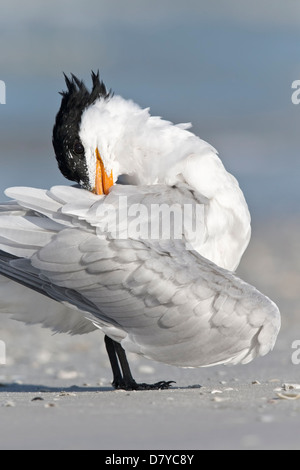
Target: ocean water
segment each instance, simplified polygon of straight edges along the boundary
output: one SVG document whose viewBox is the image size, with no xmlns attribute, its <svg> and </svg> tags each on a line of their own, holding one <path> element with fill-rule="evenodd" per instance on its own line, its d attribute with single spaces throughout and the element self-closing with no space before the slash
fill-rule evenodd
<svg viewBox="0 0 300 470">
<path fill-rule="evenodd" d="M 143 107 L 150 107 L 153 114 L 175 122 L 192 122 L 195 133 L 216 147 L 227 169 L 237 177 L 245 194 L 252 214 L 260 218 L 299 214 L 299 180 L 300 174 L 299 141 L 300 107 L 292 103 L 292 82 L 300 78 L 299 53 L 298 48 L 300 35 L 295 3 L 289 0 L 282 6 L 278 1 L 265 0 L 261 6 L 244 4 L 243 11 L 236 0 L 221 2 L 187 1 L 183 10 L 179 1 L 164 0 L 159 6 L 131 0 L 126 7 L 118 0 L 110 2 L 88 0 L 84 4 L 79 0 L 73 1 L 71 10 L 55 1 L 43 10 L 37 0 L 32 0 L 25 5 L 15 0 L 3 4 L 0 21 L 1 31 L 1 50 L 0 79 L 6 82 L 6 104 L 0 104 L 0 195 L 8 185 L 29 185 L 48 187 L 57 184 L 70 184 L 59 174 L 51 143 L 51 136 L 54 119 L 60 103 L 59 91 L 65 88 L 62 72 L 73 72 L 90 84 L 90 69 L 99 70 L 104 81 L 115 93 L 134 100 Z"/>
</svg>

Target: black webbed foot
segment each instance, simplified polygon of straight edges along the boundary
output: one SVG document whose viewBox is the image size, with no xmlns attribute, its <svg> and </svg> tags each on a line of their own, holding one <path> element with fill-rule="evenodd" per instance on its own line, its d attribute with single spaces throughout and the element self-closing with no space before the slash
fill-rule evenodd
<svg viewBox="0 0 300 470">
<path fill-rule="evenodd" d="M 173 381 L 162 381 L 152 384 L 141 383 L 137 383 L 133 378 L 130 370 L 125 351 L 121 345 L 105 335 L 105 341 L 106 347 L 112 368 L 113 374 L 113 380 L 112 384 L 115 389 L 121 389 L 129 391 L 158 390 L 165 390 L 170 388 L 172 383 L 176 383 Z M 120 362 L 121 370 L 119 364 Z"/>
<path fill-rule="evenodd" d="M 123 379 L 122 381 L 117 383 L 113 382 L 112 384 L 115 389 L 121 389 L 129 391 L 135 391 L 156 390 L 165 390 L 170 388 L 172 383 L 176 383 L 173 381 L 162 381 L 152 384 L 142 383 L 138 383 L 134 381 L 133 381 L 126 383 Z"/>
</svg>

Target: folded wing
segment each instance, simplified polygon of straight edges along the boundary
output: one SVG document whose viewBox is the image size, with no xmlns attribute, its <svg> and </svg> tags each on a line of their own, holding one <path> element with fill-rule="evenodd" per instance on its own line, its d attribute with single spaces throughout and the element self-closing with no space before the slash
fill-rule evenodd
<svg viewBox="0 0 300 470">
<path fill-rule="evenodd" d="M 48 191 L 36 190 L 32 194 L 30 188 L 12 189 L 7 193 L 17 201 L 0 212 L 0 249 L 20 259 L 1 258 L 0 271 L 14 279 L 59 302 L 70 312 L 82 315 L 83 321 L 101 329 L 114 339 L 121 342 L 125 349 L 162 362 L 187 367 L 197 367 L 225 363 L 250 362 L 255 356 L 266 354 L 274 345 L 280 326 L 280 316 L 276 305 L 253 287 L 193 251 L 193 237 L 205 237 L 205 223 L 202 233 L 192 233 L 188 218 L 181 227 L 181 238 L 173 232 L 154 239 L 145 235 L 151 226 L 158 223 L 158 213 L 151 211 L 152 202 L 173 204 L 173 226 L 184 204 L 201 205 L 205 215 L 205 199 L 199 200 L 185 187 L 168 188 L 167 193 L 158 185 L 145 187 L 115 186 L 106 198 L 100 198 L 88 192 L 72 187 L 55 187 Z M 133 219 L 133 226 L 128 228 L 128 208 L 132 208 Z M 126 198 L 127 214 L 120 202 L 121 197 Z"/>
</svg>

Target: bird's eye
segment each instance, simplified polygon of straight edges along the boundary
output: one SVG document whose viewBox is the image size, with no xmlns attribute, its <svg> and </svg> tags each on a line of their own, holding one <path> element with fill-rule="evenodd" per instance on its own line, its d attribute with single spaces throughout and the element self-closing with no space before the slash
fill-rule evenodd
<svg viewBox="0 0 300 470">
<path fill-rule="evenodd" d="M 82 155 L 84 152 L 84 148 L 81 142 L 79 141 L 75 141 L 75 142 L 73 146 L 73 152 L 78 155 Z"/>
</svg>

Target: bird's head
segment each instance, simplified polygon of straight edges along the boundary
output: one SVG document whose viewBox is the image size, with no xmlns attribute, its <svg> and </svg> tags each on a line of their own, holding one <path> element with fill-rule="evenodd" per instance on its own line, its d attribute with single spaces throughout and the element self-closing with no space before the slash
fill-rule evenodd
<svg viewBox="0 0 300 470">
<path fill-rule="evenodd" d="M 87 110 L 92 110 L 93 105 L 97 102 L 101 102 L 105 103 L 110 100 L 112 96 L 111 92 L 108 92 L 104 84 L 99 77 L 99 72 L 96 74 L 92 71 L 92 78 L 93 86 L 91 92 L 87 89 L 83 82 L 73 75 L 69 79 L 65 74 L 65 79 L 67 87 L 67 91 L 61 93 L 62 97 L 61 106 L 57 114 L 55 124 L 53 130 L 53 145 L 55 152 L 58 165 L 63 175 L 70 180 L 78 183 L 84 188 L 98 194 L 107 194 L 114 181 L 113 168 L 107 168 L 112 165 L 105 166 L 102 157 L 98 141 L 99 129 L 94 129 L 96 122 L 83 123 L 83 116 Z"/>
<path fill-rule="evenodd" d="M 199 148 L 201 152 L 208 145 L 186 130 L 190 126 L 186 124 L 175 125 L 158 117 L 151 116 L 148 108 L 143 109 L 134 102 L 112 94 L 100 79 L 98 74 L 92 73 L 92 88 L 90 92 L 82 82 L 72 74 L 70 78 L 65 76 L 67 90 L 61 93 L 62 97 L 61 106 L 57 115 L 53 131 L 53 145 L 60 170 L 65 177 L 80 184 L 83 188 L 98 194 L 108 194 L 110 187 L 117 181 L 120 176 L 126 176 L 127 183 L 144 185 L 161 183 L 171 185 L 182 180 L 181 175 L 185 159 Z"/>
</svg>

